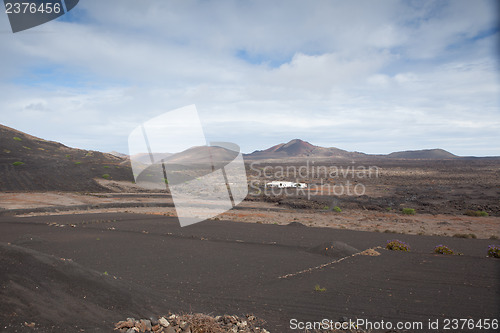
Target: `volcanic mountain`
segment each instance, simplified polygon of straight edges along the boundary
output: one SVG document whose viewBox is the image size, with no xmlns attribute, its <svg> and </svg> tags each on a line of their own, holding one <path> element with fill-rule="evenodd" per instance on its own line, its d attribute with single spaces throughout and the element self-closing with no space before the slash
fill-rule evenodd
<svg viewBox="0 0 500 333">
<path fill-rule="evenodd" d="M 285 143 L 279 144 L 265 150 L 258 150 L 248 154 L 244 155 L 245 159 L 255 160 L 278 159 L 287 159 L 291 158 L 295 159 L 312 158 L 324 158 L 347 159 L 359 159 L 367 156 L 366 154 L 355 152 L 349 152 L 335 147 L 327 148 L 313 145 L 308 142 L 299 139 L 295 139 Z"/>
<path fill-rule="evenodd" d="M 71 148 L 59 143 L 38 138 L 5 126 L 0 125 L 0 191 L 45 191 L 49 190 L 70 191 L 101 191 L 106 190 L 94 180 L 95 178 L 134 181 L 129 161 L 124 158 L 100 152 Z"/>
</svg>

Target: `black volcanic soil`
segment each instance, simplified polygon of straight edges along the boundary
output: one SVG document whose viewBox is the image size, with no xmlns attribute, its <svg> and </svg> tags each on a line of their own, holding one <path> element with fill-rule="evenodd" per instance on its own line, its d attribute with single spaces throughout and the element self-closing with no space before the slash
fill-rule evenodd
<svg viewBox="0 0 500 333">
<path fill-rule="evenodd" d="M 21 246 L 12 244 L 0 243 L 0 300 L 0 331 L 5 332 L 34 331 L 25 324 L 35 323 L 34 328 L 42 332 L 74 332 L 88 330 L 93 331 L 97 328 L 102 328 L 104 323 L 114 320 L 119 320 L 124 315 L 140 314 L 146 318 L 160 309 L 150 305 L 151 295 L 145 290 L 126 282 L 117 280 L 113 277 L 82 266 L 70 260 L 56 257 L 23 247 L 32 244 L 44 242 L 42 238 L 32 235 L 24 235 L 14 241 Z"/>
<path fill-rule="evenodd" d="M 243 315 L 250 312 L 268 322 L 265 326 L 273 332 L 289 332 L 289 319 L 321 321 L 324 317 L 335 321 L 340 318 L 396 321 L 417 321 L 440 320 L 442 326 L 444 318 L 496 318 L 500 310 L 500 259 L 485 257 L 490 240 L 452 238 L 431 236 L 397 235 L 399 239 L 411 245 L 411 253 L 382 250 L 388 238 L 385 234 L 300 226 L 263 225 L 225 221 L 207 221 L 180 229 L 176 218 L 134 214 L 91 214 L 21 218 L 0 216 L 0 292 L 2 299 L 0 306 L 0 332 L 21 332 L 25 322 L 34 324 L 39 332 L 75 332 L 83 329 L 88 332 L 111 332 L 114 322 L 128 317 L 147 318 L 154 311 L 156 316 L 172 312 L 194 312 Z M 431 253 L 436 244 L 445 244 L 464 255 L 448 256 Z M 373 247 L 379 254 L 351 256 L 357 250 L 362 251 Z M 315 291 L 316 284 L 325 289 Z"/>
<path fill-rule="evenodd" d="M 132 181 L 133 177 L 130 164 L 126 159 L 99 152 L 70 148 L 59 143 L 40 139 L 4 126 L 0 126 L 0 191 L 48 191 L 52 190 L 61 191 L 107 191 L 93 179 L 105 177 L 114 180 L 123 180 Z"/>
</svg>

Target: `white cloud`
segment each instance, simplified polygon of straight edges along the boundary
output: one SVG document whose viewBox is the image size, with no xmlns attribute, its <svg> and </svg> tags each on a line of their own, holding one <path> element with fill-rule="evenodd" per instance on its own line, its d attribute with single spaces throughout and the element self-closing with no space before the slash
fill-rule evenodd
<svg viewBox="0 0 500 333">
<path fill-rule="evenodd" d="M 73 15 L 82 18 L 80 22 L 52 22 L 33 30 L 16 34 L 0 33 L 4 52 L 0 56 L 1 85 L 0 98 L 1 122 L 49 139 L 84 148 L 126 151 L 126 137 L 131 129 L 151 117 L 190 104 L 196 104 L 206 128 L 208 140 L 236 141 L 247 152 L 298 137 L 319 144 L 375 153 L 440 146 L 459 154 L 500 154 L 500 149 L 489 144 L 500 137 L 494 130 L 500 122 L 498 61 L 495 56 L 498 35 L 482 36 L 495 26 L 492 1 L 411 2 L 401 1 L 272 1 L 157 1 L 113 0 L 107 1 L 88 0 L 80 2 Z M 236 56 L 243 50 L 249 59 Z M 0 26 L 6 28 L 5 18 L 0 18 Z"/>
</svg>

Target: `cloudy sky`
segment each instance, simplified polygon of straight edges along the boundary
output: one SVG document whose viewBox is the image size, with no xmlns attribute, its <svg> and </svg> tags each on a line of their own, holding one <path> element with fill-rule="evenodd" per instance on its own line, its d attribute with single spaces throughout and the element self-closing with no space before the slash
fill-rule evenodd
<svg viewBox="0 0 500 333">
<path fill-rule="evenodd" d="M 0 15 L 0 123 L 43 138 L 58 141 L 73 147 L 103 151 L 128 152 L 127 136 L 137 125 L 165 112 L 192 104 L 198 108 L 208 141 L 228 141 L 237 143 L 244 153 L 299 138 L 317 145 L 371 153 L 388 153 L 392 151 L 440 147 L 459 155 L 500 155 L 500 33 L 497 1 L 321 1 L 161 0 L 81 0 L 78 6 L 60 19 L 13 35 L 6 14 Z"/>
</svg>

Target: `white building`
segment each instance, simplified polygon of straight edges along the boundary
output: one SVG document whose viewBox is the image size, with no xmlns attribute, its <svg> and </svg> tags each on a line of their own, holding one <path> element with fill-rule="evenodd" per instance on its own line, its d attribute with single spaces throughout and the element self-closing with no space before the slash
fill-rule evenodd
<svg viewBox="0 0 500 333">
<path fill-rule="evenodd" d="M 286 181 L 271 181 L 273 182 L 266 183 L 266 187 L 288 188 L 307 188 L 307 184 L 305 183 L 298 183 Z"/>
</svg>

